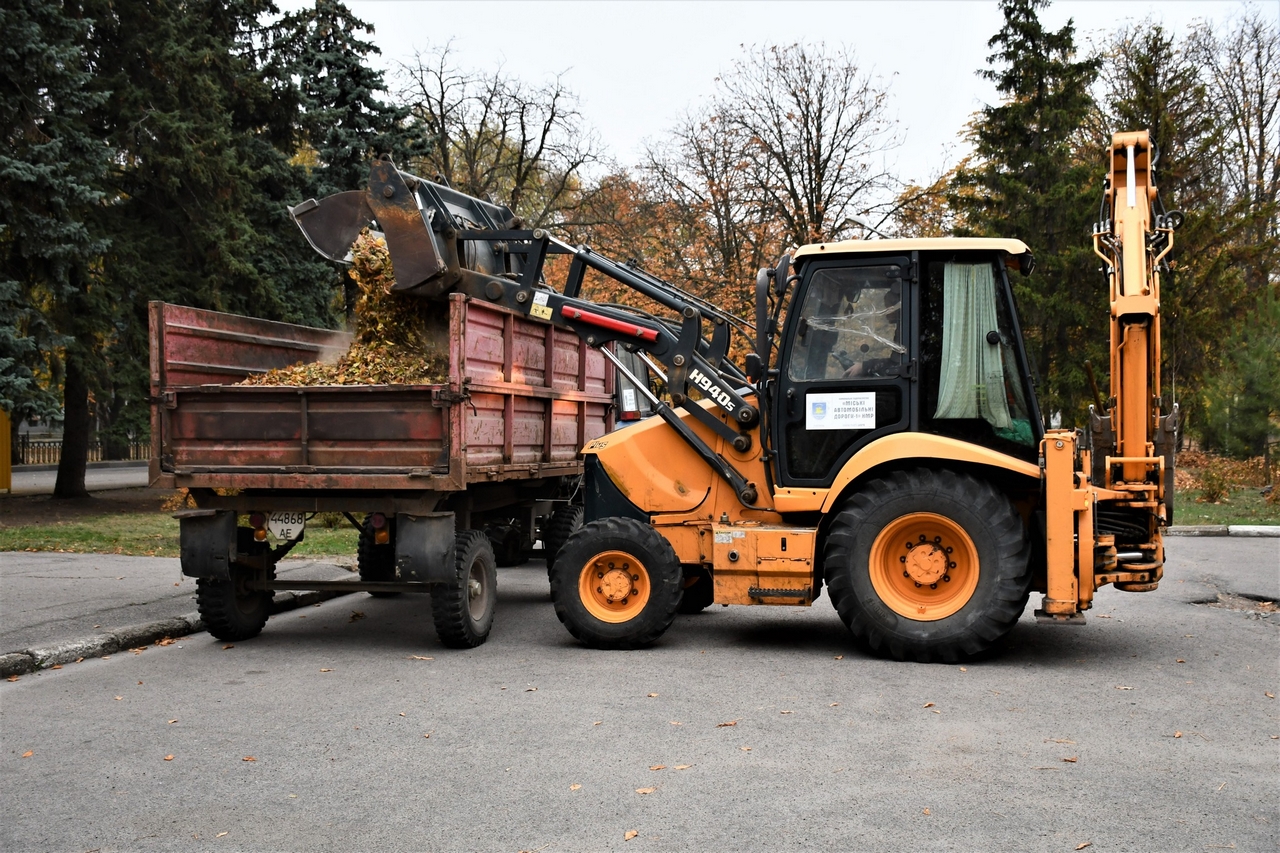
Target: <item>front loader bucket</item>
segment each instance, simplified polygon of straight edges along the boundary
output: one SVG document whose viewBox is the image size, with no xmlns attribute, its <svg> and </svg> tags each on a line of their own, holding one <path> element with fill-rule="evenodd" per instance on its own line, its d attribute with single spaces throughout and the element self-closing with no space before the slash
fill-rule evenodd
<svg viewBox="0 0 1280 853">
<path fill-rule="evenodd" d="M 289 209 L 292 217 L 316 252 L 332 261 L 350 263 L 350 246 L 366 226 L 384 235 L 396 278 L 392 290 L 430 298 L 440 297 L 455 289 L 473 272 L 488 276 L 519 274 L 523 270 L 524 256 L 508 252 L 505 242 L 476 236 L 478 232 L 498 232 L 524 226 L 510 209 L 397 170 L 391 159 L 383 157 L 372 162 L 368 190 L 338 193 L 320 200 L 311 199 Z"/>
</svg>

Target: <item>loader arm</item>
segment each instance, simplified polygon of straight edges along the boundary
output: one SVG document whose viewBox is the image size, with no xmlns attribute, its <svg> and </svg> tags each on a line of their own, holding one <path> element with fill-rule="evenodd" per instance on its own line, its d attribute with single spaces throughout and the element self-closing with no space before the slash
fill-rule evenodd
<svg viewBox="0 0 1280 853">
<path fill-rule="evenodd" d="M 616 262 L 584 246 L 570 246 L 540 229 L 528 229 L 507 209 L 401 171 L 385 156 L 372 163 L 368 192 L 347 192 L 291 207 L 291 214 L 315 250 L 331 260 L 344 261 L 356 236 L 367 226 L 383 232 L 395 273 L 393 291 L 437 299 L 456 291 L 574 332 L 588 345 L 600 349 L 615 341 L 649 354 L 665 368 L 672 406 L 652 397 L 656 412 L 732 489 L 744 506 L 755 508 L 760 489 L 686 424 L 673 407 L 680 407 L 742 453 L 751 449 L 760 414 L 755 391 L 744 372 L 727 359 L 732 328 L 749 329 L 750 325 L 712 304 L 632 265 Z M 582 299 L 579 295 L 588 269 L 596 271 L 672 310 L 679 320 L 669 321 L 634 309 Z M 544 262 L 551 253 L 573 257 L 561 288 L 549 288 L 544 282 Z M 722 419 L 690 399 L 691 390 L 712 401 L 728 418 Z M 710 337 L 704 336 L 704 322 L 710 325 Z"/>
</svg>

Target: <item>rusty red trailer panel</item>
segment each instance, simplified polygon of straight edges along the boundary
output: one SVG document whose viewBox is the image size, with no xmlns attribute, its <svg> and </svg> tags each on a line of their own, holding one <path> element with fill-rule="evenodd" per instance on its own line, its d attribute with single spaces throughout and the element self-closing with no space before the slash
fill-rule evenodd
<svg viewBox="0 0 1280 853">
<path fill-rule="evenodd" d="M 437 385 L 312 386 L 241 386 L 238 379 L 273 368 L 339 356 L 351 342 L 348 334 L 155 302 L 151 304 L 153 485 L 240 488 L 407 489 L 458 490 L 469 482 L 557 476 L 580 471 L 579 448 L 612 427 L 613 376 L 603 356 L 569 333 L 507 311 L 454 293 L 440 309 L 448 312 L 448 380 Z"/>
</svg>

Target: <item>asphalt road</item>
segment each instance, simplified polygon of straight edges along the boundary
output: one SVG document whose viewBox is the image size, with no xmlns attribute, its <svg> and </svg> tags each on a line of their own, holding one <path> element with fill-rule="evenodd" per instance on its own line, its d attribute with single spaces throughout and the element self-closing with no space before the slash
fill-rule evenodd
<svg viewBox="0 0 1280 853">
<path fill-rule="evenodd" d="M 0 683 L 0 848 L 7 850 L 371 850 L 912 850 L 1240 850 L 1274 851 L 1280 844 L 1280 732 L 1277 615 L 1207 605 L 1223 592 L 1280 597 L 1280 539 L 1215 539 L 1171 541 L 1168 577 L 1158 592 L 1139 595 L 1104 589 L 1084 628 L 1037 627 L 1027 613 L 1004 657 L 964 667 L 908 665 L 870 659 L 857 652 L 826 600 L 809 609 L 727 608 L 681 618 L 658 646 L 642 652 L 597 653 L 575 645 L 553 616 L 541 563 L 501 572 L 499 618 L 488 644 L 469 653 L 444 650 L 432 635 L 426 598 L 353 596 L 274 617 L 261 637 L 227 648 L 207 635 Z"/>
<path fill-rule="evenodd" d="M 86 488 L 90 491 L 97 491 L 145 487 L 150 480 L 146 462 L 102 467 L 89 467 L 86 471 Z M 29 467 L 20 467 L 13 469 L 11 495 L 33 495 L 52 494 L 57 476 L 56 470 L 34 470 Z"/>
</svg>

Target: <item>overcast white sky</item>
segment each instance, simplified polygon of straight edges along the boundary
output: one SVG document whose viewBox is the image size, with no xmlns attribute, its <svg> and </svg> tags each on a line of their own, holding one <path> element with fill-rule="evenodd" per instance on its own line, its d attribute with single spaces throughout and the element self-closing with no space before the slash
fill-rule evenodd
<svg viewBox="0 0 1280 853">
<path fill-rule="evenodd" d="M 971 113 L 996 99 L 993 86 L 976 75 L 989 52 L 986 43 L 1002 24 L 995 0 L 862 0 L 858 2 L 792 2 L 704 0 L 700 2 L 536 2 L 392 0 L 345 0 L 359 17 L 374 25 L 384 67 L 453 38 L 459 66 L 488 72 L 502 63 L 509 73 L 531 82 L 544 81 L 559 73 L 578 96 L 586 121 L 597 130 L 608 154 L 624 165 L 633 164 L 645 138 L 657 138 L 681 111 L 713 91 L 715 76 L 741 54 L 742 45 L 804 41 L 851 47 L 862 67 L 886 80 L 905 141 L 895 156 L 898 178 L 923 182 L 946 170 L 958 159 L 958 135 Z M 1149 15 L 1178 34 L 1199 17 L 1225 24 L 1243 5 L 1239 0 L 1057 0 L 1041 17 L 1053 29 L 1074 18 L 1079 44 Z M 1262 5 L 1280 12 L 1280 2 L 1269 0 Z M 302 4 L 299 0 L 285 0 L 287 10 Z"/>
</svg>

